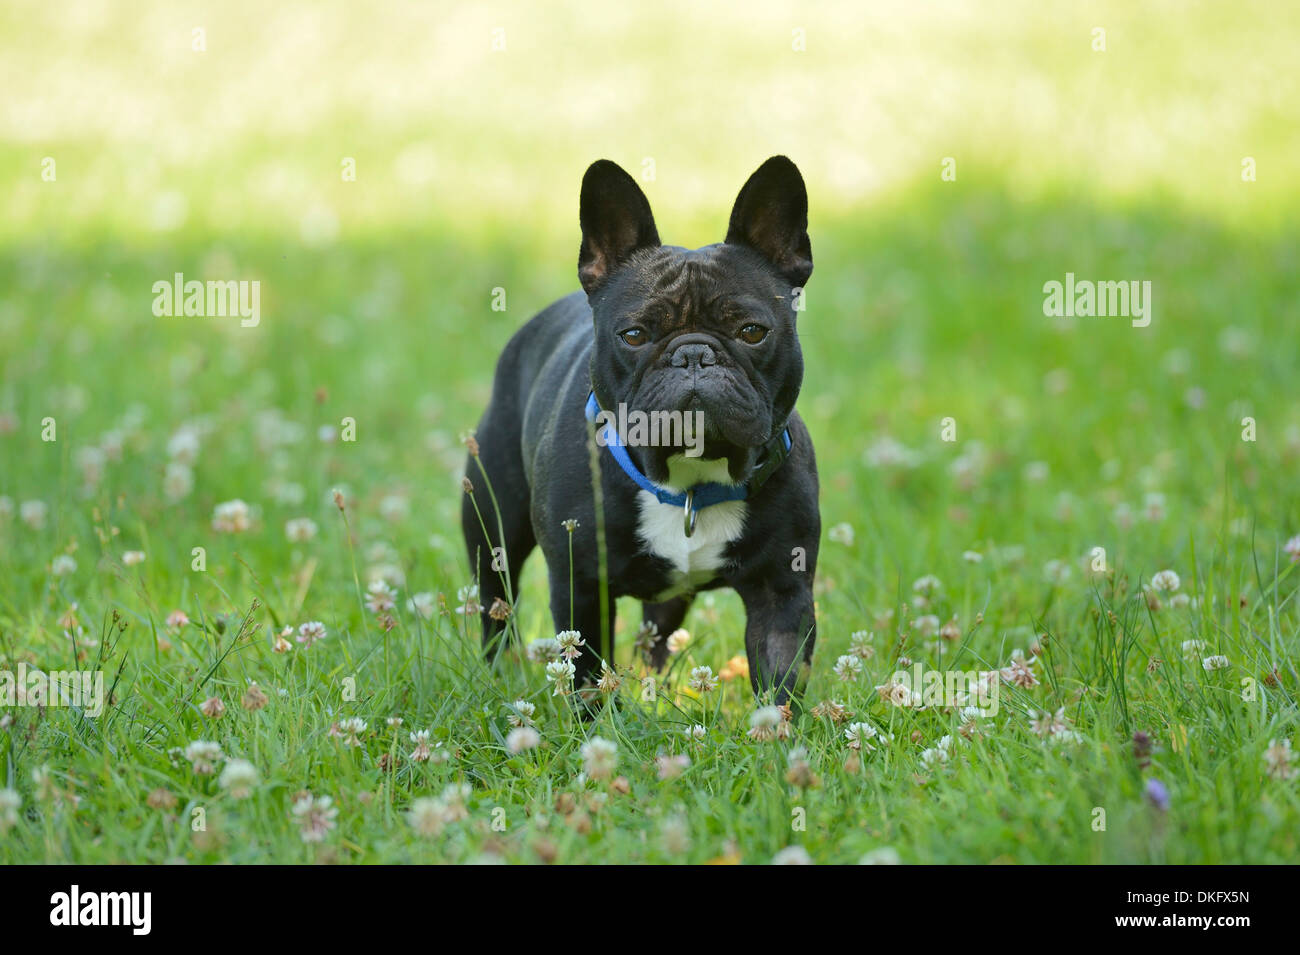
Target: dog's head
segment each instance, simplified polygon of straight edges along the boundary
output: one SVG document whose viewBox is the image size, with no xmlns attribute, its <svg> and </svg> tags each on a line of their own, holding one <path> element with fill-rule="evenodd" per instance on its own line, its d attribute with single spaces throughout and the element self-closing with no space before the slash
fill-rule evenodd
<svg viewBox="0 0 1300 955">
<path fill-rule="evenodd" d="M 699 413 L 704 427 L 703 459 L 725 459 L 731 481 L 743 481 L 763 446 L 784 428 L 802 383 L 803 363 L 795 326 L 799 298 L 812 270 L 805 185 L 795 165 L 783 155 L 768 159 L 746 182 L 735 202 L 725 242 L 693 250 L 661 245 L 648 200 L 631 175 L 607 159 L 593 163 L 583 178 L 580 206 L 582 237 L 578 273 L 593 311 L 595 342 L 591 366 L 592 385 L 603 408 L 614 412 L 619 404 L 628 414 Z M 670 480 L 669 459 L 683 454 L 682 446 L 658 444 L 639 452 L 648 477 L 661 483 Z"/>
</svg>

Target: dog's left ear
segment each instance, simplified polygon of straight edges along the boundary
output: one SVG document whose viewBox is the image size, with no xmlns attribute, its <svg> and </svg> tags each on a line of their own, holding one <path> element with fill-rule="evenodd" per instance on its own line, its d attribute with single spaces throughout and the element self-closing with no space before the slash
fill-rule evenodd
<svg viewBox="0 0 1300 955">
<path fill-rule="evenodd" d="M 731 215 L 726 243 L 747 246 L 764 256 L 793 287 L 802 287 L 811 275 L 813 267 L 810 242 L 807 232 L 807 195 L 804 182 L 795 164 L 785 156 L 773 156 L 753 173 L 740 191 Z"/>
<path fill-rule="evenodd" d="M 583 289 L 590 295 L 636 250 L 661 244 L 647 198 L 631 175 L 612 161 L 598 160 L 589 167 L 583 178 L 580 200 L 580 221 L 582 236 L 579 260 L 579 276 Z"/>
</svg>

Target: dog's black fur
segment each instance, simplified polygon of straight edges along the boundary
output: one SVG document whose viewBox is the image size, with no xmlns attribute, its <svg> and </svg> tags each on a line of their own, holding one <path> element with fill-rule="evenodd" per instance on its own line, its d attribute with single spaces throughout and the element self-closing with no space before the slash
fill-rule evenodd
<svg viewBox="0 0 1300 955">
<path fill-rule="evenodd" d="M 747 611 L 745 642 L 754 692 L 773 690 L 776 703 L 789 701 L 815 644 L 813 585 L 820 529 L 817 476 L 812 441 L 794 406 L 804 376 L 794 304 L 812 270 L 805 186 L 796 166 L 785 157 L 773 157 L 751 176 L 736 200 L 725 242 L 693 250 L 661 245 L 648 201 L 632 177 L 609 160 L 593 163 L 581 183 L 579 276 L 584 291 L 561 299 L 531 319 L 508 343 L 497 365 L 491 400 L 476 433 L 480 456 L 470 458 L 466 472 L 476 491 L 463 502 L 463 530 L 480 590 L 485 644 L 491 649 L 503 626 L 488 615 L 495 600 L 517 591 L 521 565 L 537 544 L 547 560 L 554 627 L 580 630 L 588 648 L 575 662 L 579 687 L 598 665 L 603 623 L 613 650 L 614 597 L 628 595 L 643 601 L 644 619 L 658 629 L 651 660 L 660 667 L 667 660 L 666 637 L 682 624 L 695 591 L 727 586 L 739 593 Z M 593 389 L 603 409 L 623 403 L 631 410 L 704 411 L 704 459 L 724 459 L 732 483 L 745 483 L 766 446 L 787 427 L 792 441 L 789 456 L 746 501 L 743 533 L 729 544 L 713 579 L 682 584 L 669 561 L 651 551 L 639 533 L 639 489 L 604 447 L 598 449 L 608 573 L 608 619 L 602 622 L 597 532 L 585 404 Z M 659 484 L 670 481 L 668 458 L 682 448 L 631 447 L 628 451 L 643 474 Z M 482 486 L 480 465 L 490 481 L 500 510 L 499 524 Z M 739 329 L 756 338 L 753 324 L 770 331 L 758 345 L 738 337 Z M 572 540 L 572 606 L 567 519 L 579 521 Z M 504 547 L 504 570 L 492 569 L 497 547 Z M 688 590 L 663 600 L 675 585 Z"/>
</svg>

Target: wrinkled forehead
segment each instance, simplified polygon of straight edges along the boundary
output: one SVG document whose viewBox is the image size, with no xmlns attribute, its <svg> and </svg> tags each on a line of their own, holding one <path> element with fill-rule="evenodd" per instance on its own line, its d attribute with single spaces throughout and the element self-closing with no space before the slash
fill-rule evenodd
<svg viewBox="0 0 1300 955">
<path fill-rule="evenodd" d="M 719 244 L 692 250 L 668 246 L 657 247 L 639 254 L 631 280 L 646 312 L 677 321 L 697 321 L 731 312 L 747 312 L 771 308 L 775 284 L 758 264 L 755 254 L 738 246 Z"/>
</svg>

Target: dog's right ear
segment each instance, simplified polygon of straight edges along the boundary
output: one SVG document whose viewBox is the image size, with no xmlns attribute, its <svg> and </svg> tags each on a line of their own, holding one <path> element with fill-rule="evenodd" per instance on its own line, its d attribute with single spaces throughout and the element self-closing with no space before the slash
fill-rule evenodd
<svg viewBox="0 0 1300 955">
<path fill-rule="evenodd" d="M 661 245 L 648 200 L 633 178 L 618 165 L 608 160 L 598 160 L 589 167 L 583 178 L 580 201 L 580 222 L 582 233 L 578 272 L 583 289 L 590 295 L 636 250 Z"/>
</svg>

